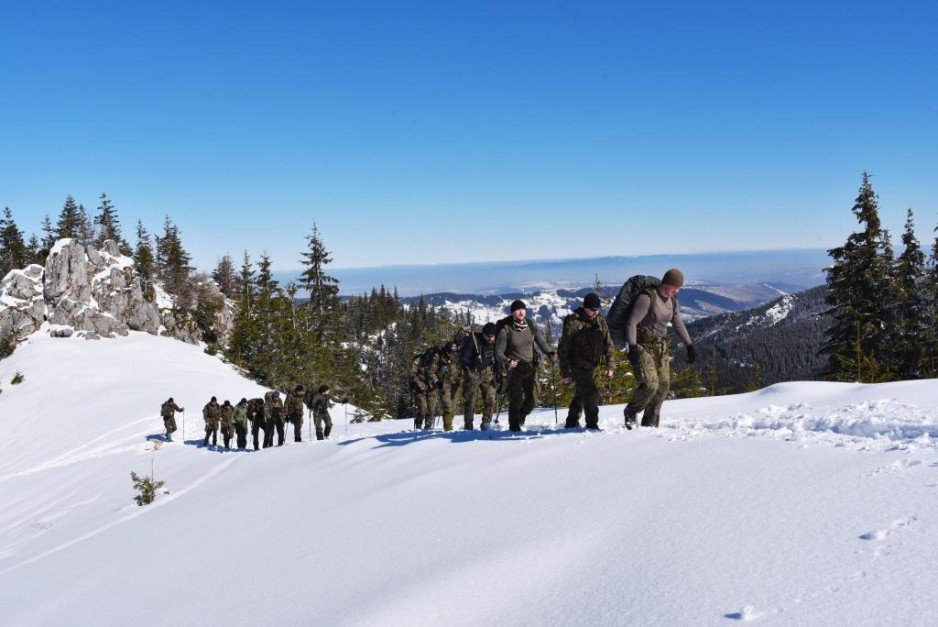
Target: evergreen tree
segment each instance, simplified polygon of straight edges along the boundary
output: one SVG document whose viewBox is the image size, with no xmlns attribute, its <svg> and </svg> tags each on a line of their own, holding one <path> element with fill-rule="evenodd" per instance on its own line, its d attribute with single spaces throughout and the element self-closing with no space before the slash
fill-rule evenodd
<svg viewBox="0 0 938 627">
<path fill-rule="evenodd" d="M 0 220 L 0 279 L 13 269 L 23 269 L 29 262 L 29 252 L 23 240 L 23 236 L 15 222 L 10 208 L 6 207 Z"/>
<path fill-rule="evenodd" d="M 106 193 L 102 193 L 100 197 L 100 204 L 98 208 L 98 213 L 94 219 L 94 224 L 98 226 L 98 232 L 95 242 L 97 248 L 102 248 L 105 241 L 109 239 L 117 243 L 120 253 L 129 256 L 132 254 L 129 246 L 122 236 L 119 218 L 116 210 Z"/>
<path fill-rule="evenodd" d="M 81 234 L 81 214 L 78 206 L 72 196 L 68 195 L 59 216 L 53 240 L 64 238 L 70 238 L 79 239 Z"/>
<path fill-rule="evenodd" d="M 896 318 L 895 339 L 892 345 L 900 376 L 904 378 L 914 378 L 920 376 L 923 345 L 926 333 L 925 321 L 926 313 L 926 282 L 925 255 L 914 233 L 913 210 L 909 208 L 902 240 L 905 249 L 896 261 L 895 273 L 897 282 L 899 300 L 896 310 Z"/>
<path fill-rule="evenodd" d="M 309 249 L 301 254 L 301 262 L 306 269 L 302 272 L 299 281 L 300 287 L 309 292 L 308 309 L 313 313 L 317 320 L 323 321 L 334 311 L 338 301 L 338 280 L 326 273 L 325 268 L 332 260 L 331 254 L 326 249 L 317 227 L 314 222 L 312 234 L 306 237 Z"/>
<path fill-rule="evenodd" d="M 869 174 L 864 172 L 863 179 L 853 211 L 863 229 L 850 235 L 844 245 L 828 251 L 834 263 L 826 269 L 828 291 L 826 299 L 831 308 L 832 325 L 827 333 L 827 341 L 821 350 L 830 357 L 826 375 L 833 380 L 856 380 L 868 382 L 887 380 L 895 375 L 895 364 L 890 351 L 889 341 L 896 321 L 893 312 L 898 301 L 893 273 L 894 261 L 887 231 L 881 225 L 878 210 L 878 199 L 872 187 Z"/>
<path fill-rule="evenodd" d="M 45 263 L 45 259 L 42 255 L 42 249 L 41 242 L 35 234 L 32 234 L 27 245 L 28 263 L 36 263 L 41 265 Z"/>
<path fill-rule="evenodd" d="M 147 281 L 153 279 L 155 260 L 150 235 L 145 228 L 141 220 L 138 220 L 136 231 L 136 246 L 133 253 L 133 257 L 137 272 Z"/>
<path fill-rule="evenodd" d="M 44 257 L 48 255 L 56 240 L 56 229 L 53 227 L 49 216 L 45 214 L 41 225 L 41 229 L 43 233 L 43 237 L 41 241 L 41 247 L 45 252 Z"/>
<path fill-rule="evenodd" d="M 237 277 L 230 254 L 226 253 L 218 262 L 216 268 L 212 273 L 212 277 L 223 294 L 227 297 L 231 298 L 235 297 L 237 290 Z"/>
<path fill-rule="evenodd" d="M 95 231 L 91 219 L 90 219 L 84 206 L 80 204 L 79 207 L 79 219 L 77 241 L 86 246 L 95 244 Z"/>
<path fill-rule="evenodd" d="M 163 235 L 156 238 L 156 266 L 157 274 L 167 290 L 177 298 L 175 304 L 178 309 L 189 309 L 192 304 L 193 291 L 189 281 L 193 269 L 190 263 L 190 256 L 183 246 L 181 240 L 179 230 L 167 214 L 164 221 L 164 230 Z"/>
<path fill-rule="evenodd" d="M 936 236 L 932 249 L 925 282 L 922 291 L 925 303 L 924 312 L 924 321 L 925 333 L 922 350 L 921 369 L 923 377 L 938 377 L 938 236 Z M 934 232 L 938 232 L 937 226 Z"/>
</svg>

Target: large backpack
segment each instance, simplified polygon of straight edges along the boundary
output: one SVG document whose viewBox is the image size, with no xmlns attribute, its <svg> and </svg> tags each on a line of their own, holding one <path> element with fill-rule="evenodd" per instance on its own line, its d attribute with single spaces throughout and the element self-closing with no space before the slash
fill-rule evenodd
<svg viewBox="0 0 938 627">
<path fill-rule="evenodd" d="M 657 294 L 656 290 L 661 284 L 661 280 L 657 277 L 642 275 L 635 275 L 626 280 L 609 309 L 606 319 L 613 343 L 620 348 L 626 347 L 628 343 L 626 329 L 627 324 L 631 311 L 638 296 L 643 293 L 648 293 L 652 300 L 652 308 Z M 677 301 L 675 296 L 674 303 L 675 310 L 677 307 Z"/>
</svg>

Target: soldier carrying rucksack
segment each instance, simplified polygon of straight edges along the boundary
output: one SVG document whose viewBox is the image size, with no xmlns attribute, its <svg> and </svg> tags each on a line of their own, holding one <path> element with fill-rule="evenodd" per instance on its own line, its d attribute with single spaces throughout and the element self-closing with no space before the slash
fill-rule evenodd
<svg viewBox="0 0 938 627">
<path fill-rule="evenodd" d="M 210 438 L 213 446 L 217 446 L 217 439 L 219 424 L 221 416 L 221 409 L 217 402 L 217 398 L 213 396 L 203 409 L 203 417 L 205 424 L 205 437 L 203 442 L 203 446 L 208 446 Z"/>
<path fill-rule="evenodd" d="M 278 390 L 265 392 L 264 401 L 264 411 L 266 426 L 264 448 L 273 446 L 273 437 L 275 429 L 278 437 L 278 446 L 283 446 L 285 437 L 284 431 L 283 410 L 283 403 Z"/>
<path fill-rule="evenodd" d="M 414 429 L 431 429 L 433 425 L 433 418 L 437 410 L 438 360 L 437 351 L 432 347 L 427 349 L 412 360 L 411 369 L 411 379 L 410 384 L 416 407 L 416 413 L 414 425 Z"/>
<path fill-rule="evenodd" d="M 642 426 L 659 427 L 661 406 L 670 389 L 670 380 L 667 329 L 671 324 L 687 348 L 689 364 L 696 362 L 696 351 L 681 318 L 677 295 L 684 283 L 683 273 L 677 269 L 669 269 L 660 281 L 652 277 L 632 276 L 622 288 L 607 317 L 612 335 L 618 344 L 627 343 L 634 374 L 639 383 L 631 400 L 624 410 L 625 426 L 629 429 L 634 427 L 638 412 L 643 412 Z"/>
<path fill-rule="evenodd" d="M 598 418 L 601 395 L 596 380 L 596 371 L 602 362 L 606 377 L 612 377 L 615 366 L 615 349 L 605 320 L 599 313 L 601 302 L 596 293 L 590 293 L 584 298 L 582 306 L 564 318 L 562 336 L 558 346 L 559 367 L 563 383 L 576 385 L 566 422 L 565 428 L 578 428 L 580 409 L 585 411 L 586 429 L 599 430 Z"/>
<path fill-rule="evenodd" d="M 464 428 L 471 431 L 474 427 L 474 415 L 476 399 L 481 393 L 482 403 L 482 415 L 481 430 L 490 428 L 496 393 L 494 382 L 496 325 L 489 321 L 483 327 L 481 332 L 471 332 L 465 339 L 459 354 L 459 363 L 463 370 L 464 416 Z"/>
<path fill-rule="evenodd" d="M 288 396 L 284 408 L 288 422 L 292 423 L 294 427 L 294 442 L 302 442 L 302 433 L 304 406 L 303 401 L 304 401 L 305 391 L 303 385 L 297 385 L 292 392 Z"/>
</svg>

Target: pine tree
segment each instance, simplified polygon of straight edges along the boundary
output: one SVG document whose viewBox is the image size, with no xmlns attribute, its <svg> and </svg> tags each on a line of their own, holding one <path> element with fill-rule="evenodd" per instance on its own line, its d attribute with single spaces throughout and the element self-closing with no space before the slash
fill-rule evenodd
<svg viewBox="0 0 938 627">
<path fill-rule="evenodd" d="M 0 279 L 13 269 L 23 269 L 29 262 L 29 252 L 23 240 L 23 235 L 16 224 L 10 208 L 6 207 L 0 220 Z"/>
<path fill-rule="evenodd" d="M 42 255 L 42 247 L 39 238 L 34 234 L 32 234 L 27 245 L 28 263 L 44 264 L 45 259 Z"/>
<path fill-rule="evenodd" d="M 909 208 L 902 240 L 904 249 L 901 255 L 897 258 L 895 268 L 899 300 L 896 310 L 895 340 L 892 345 L 900 376 L 904 378 L 914 378 L 920 376 L 923 344 L 925 340 L 926 330 L 925 323 L 926 311 L 925 278 L 926 280 L 925 256 L 914 232 L 913 210 Z"/>
<path fill-rule="evenodd" d="M 78 206 L 72 196 L 68 195 L 59 216 L 56 228 L 54 233 L 53 244 L 55 239 L 68 238 L 79 239 L 81 232 L 81 215 Z"/>
<path fill-rule="evenodd" d="M 141 220 L 138 220 L 136 231 L 137 242 L 133 254 L 136 270 L 146 281 L 150 281 L 153 277 L 155 260 L 150 235 L 145 228 Z"/>
<path fill-rule="evenodd" d="M 43 233 L 43 237 L 41 241 L 41 246 L 44 251 L 46 257 L 56 241 L 56 230 L 52 225 L 50 217 L 45 215 L 41 224 L 41 229 Z"/>
<path fill-rule="evenodd" d="M 845 245 L 828 251 L 834 262 L 826 271 L 828 291 L 826 299 L 831 308 L 828 312 L 833 320 L 821 352 L 830 356 L 826 375 L 833 380 L 856 380 L 868 382 L 888 380 L 895 375 L 895 361 L 891 355 L 889 342 L 896 320 L 893 312 L 898 301 L 893 273 L 894 262 L 888 233 L 880 224 L 877 196 L 872 187 L 869 174 L 864 171 L 863 180 L 852 212 L 864 229 L 850 235 Z"/>
<path fill-rule="evenodd" d="M 129 246 L 122 236 L 119 218 L 116 210 L 106 193 L 102 193 L 100 197 L 100 204 L 98 208 L 98 215 L 95 216 L 94 222 L 99 228 L 95 243 L 97 248 L 102 249 L 106 240 L 111 240 L 116 243 L 121 254 L 129 256 L 132 254 Z"/>
<path fill-rule="evenodd" d="M 925 303 L 924 312 L 924 321 L 925 332 L 921 356 L 921 372 L 923 377 L 938 377 L 938 236 L 936 236 L 931 251 L 926 278 L 922 291 Z M 938 234 L 938 226 L 933 230 Z"/>
<path fill-rule="evenodd" d="M 165 216 L 163 235 L 156 238 L 156 268 L 158 276 L 168 291 L 176 297 L 176 308 L 181 309 L 189 309 L 192 304 L 193 291 L 189 281 L 193 269 L 190 263 L 190 256 L 182 244 L 178 227 L 173 223 L 169 216 Z"/>
<path fill-rule="evenodd" d="M 235 272 L 231 255 L 226 253 L 218 262 L 216 268 L 211 275 L 213 279 L 219 287 L 220 291 L 227 297 L 232 298 L 236 295 L 237 289 L 237 276 Z"/>
<path fill-rule="evenodd" d="M 79 216 L 77 238 L 78 242 L 85 246 L 94 244 L 95 238 L 95 231 L 91 219 L 90 219 L 84 206 L 80 204 L 79 207 Z"/>
<path fill-rule="evenodd" d="M 299 281 L 300 287 L 309 292 L 308 309 L 322 325 L 327 317 L 335 310 L 338 302 L 338 280 L 326 273 L 325 268 L 332 260 L 331 254 L 326 249 L 317 227 L 314 222 L 312 234 L 306 237 L 308 244 L 308 251 L 301 253 L 301 262 L 306 268 L 301 274 Z"/>
</svg>

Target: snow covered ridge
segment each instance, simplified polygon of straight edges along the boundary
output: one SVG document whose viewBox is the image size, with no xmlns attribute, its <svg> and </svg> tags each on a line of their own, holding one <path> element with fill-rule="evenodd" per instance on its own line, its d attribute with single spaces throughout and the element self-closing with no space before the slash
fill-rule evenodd
<svg viewBox="0 0 938 627">
<path fill-rule="evenodd" d="M 43 328 L 55 336 L 69 336 L 74 334 L 91 339 L 126 335 L 131 329 L 157 335 L 167 335 L 191 343 L 199 342 L 199 331 L 191 321 L 179 317 L 172 310 L 174 299 L 155 282 L 148 289 L 141 277 L 135 272 L 133 259 L 120 254 L 116 243 L 108 240 L 100 251 L 67 238 L 56 241 L 44 266 L 31 265 L 25 269 L 10 271 L 0 283 L 0 338 L 12 336 L 18 341 Z M 222 324 L 231 316 L 227 307 L 222 307 Z M 224 298 L 216 287 L 214 297 L 224 303 Z"/>
</svg>

